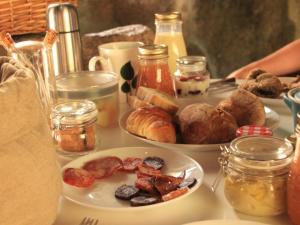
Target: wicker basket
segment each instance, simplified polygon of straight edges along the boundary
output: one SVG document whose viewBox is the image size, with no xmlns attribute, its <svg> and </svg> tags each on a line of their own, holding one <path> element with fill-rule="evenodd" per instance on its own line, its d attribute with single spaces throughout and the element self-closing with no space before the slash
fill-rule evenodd
<svg viewBox="0 0 300 225">
<path fill-rule="evenodd" d="M 54 3 L 58 3 L 69 2 L 77 6 L 77 0 L 0 0 L 0 31 L 6 31 L 12 34 L 16 34 L 35 33 L 45 32 L 46 28 L 46 13 L 48 5 Z"/>
</svg>

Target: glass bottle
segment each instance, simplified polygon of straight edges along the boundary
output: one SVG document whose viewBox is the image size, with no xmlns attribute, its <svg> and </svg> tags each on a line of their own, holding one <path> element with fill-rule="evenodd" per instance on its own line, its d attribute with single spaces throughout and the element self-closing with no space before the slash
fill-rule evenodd
<svg viewBox="0 0 300 225">
<path fill-rule="evenodd" d="M 176 60 L 177 64 L 177 68 L 174 74 L 175 76 L 175 85 L 178 98 L 179 97 L 184 97 L 201 95 L 207 92 L 209 86 L 210 78 L 210 74 L 207 68 L 207 62 L 205 57 L 201 56 L 185 56 L 179 58 Z"/>
<path fill-rule="evenodd" d="M 243 136 L 232 141 L 229 148 L 222 152 L 223 158 L 219 159 L 225 175 L 224 180 L 224 189 L 225 197 L 235 210 L 249 215 L 260 216 L 272 216 L 282 214 L 286 209 L 286 196 L 287 182 L 289 167 L 293 157 L 293 149 L 291 144 L 279 138 L 264 136 Z"/>
<path fill-rule="evenodd" d="M 165 45 L 143 45 L 138 48 L 139 69 L 138 73 L 137 86 L 138 89 L 141 85 L 142 86 L 154 89 L 159 90 L 173 96 L 175 95 L 174 82 L 169 70 L 168 61 L 168 47 Z"/>
<path fill-rule="evenodd" d="M 292 162 L 288 178 L 287 193 L 287 198 L 288 214 L 291 220 L 294 225 L 300 225 L 300 194 L 299 196 L 300 190 L 300 123 L 299 118 L 300 120 L 300 115 L 298 112 L 297 117 L 297 123 L 296 130 L 295 128 L 297 138 L 296 142 L 295 153 L 294 158 Z"/>
<path fill-rule="evenodd" d="M 169 65 L 172 76 L 176 69 L 176 59 L 182 56 L 186 56 L 187 54 L 186 47 L 182 32 L 182 24 L 181 15 L 178 11 L 166 14 L 155 14 L 155 18 L 156 32 L 154 42 L 156 44 L 166 44 L 169 49 Z"/>
</svg>

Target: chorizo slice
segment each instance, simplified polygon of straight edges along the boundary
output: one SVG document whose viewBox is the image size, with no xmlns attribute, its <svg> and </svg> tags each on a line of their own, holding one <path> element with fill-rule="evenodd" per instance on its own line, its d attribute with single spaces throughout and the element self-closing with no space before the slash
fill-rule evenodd
<svg viewBox="0 0 300 225">
<path fill-rule="evenodd" d="M 123 170 L 129 172 L 135 172 L 133 171 L 137 170 L 138 166 L 142 164 L 143 163 L 143 159 L 134 157 L 129 157 L 123 160 Z"/>
<path fill-rule="evenodd" d="M 123 168 L 123 164 L 121 159 L 117 157 L 113 156 L 107 156 L 109 157 L 105 157 L 86 162 L 82 168 L 88 171 L 95 176 L 96 179 L 99 179 L 111 176 L 112 175 Z"/>
<path fill-rule="evenodd" d="M 90 173 L 86 170 L 78 168 L 68 168 L 64 171 L 63 178 L 64 182 L 70 185 L 78 187 L 89 187 L 94 183 L 95 179 L 95 177 Z"/>
</svg>

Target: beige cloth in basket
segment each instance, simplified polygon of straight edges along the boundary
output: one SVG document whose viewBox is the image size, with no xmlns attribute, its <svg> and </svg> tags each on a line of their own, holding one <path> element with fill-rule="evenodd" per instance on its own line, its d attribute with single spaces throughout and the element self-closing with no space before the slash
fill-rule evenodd
<svg viewBox="0 0 300 225">
<path fill-rule="evenodd" d="M 35 82 L 32 72 L 19 65 L 14 61 L 7 57 L 0 57 L 0 165 L 0 225 L 49 225 L 53 223 L 56 216 L 59 197 L 61 189 L 61 180 L 60 171 L 56 159 L 55 152 L 47 122 L 42 110 L 41 103 L 37 93 Z"/>
</svg>

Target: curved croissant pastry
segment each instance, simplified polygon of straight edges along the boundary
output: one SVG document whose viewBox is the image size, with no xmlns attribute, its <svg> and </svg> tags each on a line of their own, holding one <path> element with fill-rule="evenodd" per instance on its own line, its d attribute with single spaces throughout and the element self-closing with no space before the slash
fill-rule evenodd
<svg viewBox="0 0 300 225">
<path fill-rule="evenodd" d="M 130 114 L 127 119 L 126 124 L 126 129 L 130 132 L 137 135 L 144 137 L 150 140 L 169 143 L 176 143 L 176 134 L 174 126 L 172 123 L 172 118 L 170 114 L 161 109 L 157 107 L 151 106 L 146 107 L 142 107 L 137 109 Z"/>
</svg>

